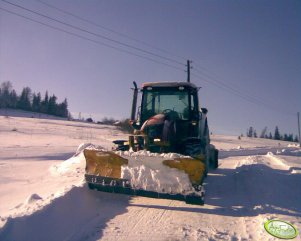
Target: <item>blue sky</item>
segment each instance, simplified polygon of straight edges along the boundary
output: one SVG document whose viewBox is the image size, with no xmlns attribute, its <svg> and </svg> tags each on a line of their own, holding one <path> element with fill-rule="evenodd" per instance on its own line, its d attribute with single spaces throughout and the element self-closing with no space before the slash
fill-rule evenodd
<svg viewBox="0 0 301 241">
<path fill-rule="evenodd" d="M 119 118 L 129 117 L 132 94 L 130 89 L 134 80 L 139 84 L 151 81 L 186 81 L 185 65 L 187 59 L 192 60 L 191 81 L 200 87 L 200 105 L 208 108 L 210 128 L 214 133 L 235 134 L 245 133 L 248 126 L 253 126 L 259 134 L 266 125 L 272 133 L 278 124 L 281 133 L 287 132 L 297 134 L 297 112 L 301 110 L 301 2 L 289 0 L 216 1 L 140 0 L 117 0 L 111 1 L 83 0 L 6 0 L 67 24 L 64 25 L 0 0 L 0 7 L 26 17 L 80 36 L 75 36 L 0 10 L 0 82 L 10 80 L 19 93 L 23 87 L 29 86 L 35 91 L 54 93 L 61 101 L 67 96 L 70 110 L 76 118 L 79 112 L 84 116 L 99 120 L 104 116 Z M 62 12 L 57 9 L 66 11 L 94 23 L 94 25 Z M 70 25 L 78 27 L 72 29 Z M 145 58 L 152 58 L 154 62 Z M 103 44 L 110 45 L 111 49 Z"/>
</svg>

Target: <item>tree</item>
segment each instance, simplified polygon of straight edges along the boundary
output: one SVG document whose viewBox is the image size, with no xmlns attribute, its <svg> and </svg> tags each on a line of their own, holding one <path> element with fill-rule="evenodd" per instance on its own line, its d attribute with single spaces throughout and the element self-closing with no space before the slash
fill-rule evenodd
<svg viewBox="0 0 301 241">
<path fill-rule="evenodd" d="M 294 139 L 294 142 L 297 142 L 298 144 L 299 140 L 297 134 Z"/>
<path fill-rule="evenodd" d="M 45 92 L 45 96 L 43 100 L 42 100 L 40 91 L 38 94 L 32 92 L 29 87 L 24 87 L 22 91 L 20 96 L 18 96 L 15 90 L 14 90 L 10 81 L 7 81 L 0 84 L 0 108 L 15 108 L 43 113 L 48 113 L 54 115 L 56 115 L 67 118 L 71 117 L 71 116 L 68 110 L 68 103 L 66 98 L 61 104 L 57 104 L 57 97 L 53 94 L 49 99 L 48 91 Z"/>
<path fill-rule="evenodd" d="M 57 111 L 57 102 L 56 104 L 57 97 L 54 95 L 52 95 L 49 99 L 48 105 L 48 109 L 47 113 L 53 115 L 58 114 L 56 113 Z"/>
<path fill-rule="evenodd" d="M 68 116 L 69 118 L 68 103 L 66 97 L 65 100 L 57 106 L 56 115 L 67 118 Z"/>
<path fill-rule="evenodd" d="M 90 117 L 86 119 L 87 122 L 92 123 L 93 121 L 94 120 Z"/>
<path fill-rule="evenodd" d="M 276 126 L 274 135 L 274 139 L 276 140 L 280 140 L 281 138 L 280 133 L 278 127 L 279 126 Z"/>
<path fill-rule="evenodd" d="M 17 105 L 17 107 L 21 109 L 30 111 L 31 109 L 31 89 L 28 87 L 24 87 L 22 91 L 19 99 Z"/>
<path fill-rule="evenodd" d="M 257 133 L 255 129 L 254 131 L 254 135 L 253 133 L 254 138 L 257 138 Z"/>
<path fill-rule="evenodd" d="M 267 131 L 267 127 L 265 127 L 262 131 L 260 135 L 260 138 L 264 138 L 268 135 L 266 133 Z"/>
<path fill-rule="evenodd" d="M 6 81 L 1 84 L 1 88 L 0 103 L 0 108 L 3 107 L 1 108 L 6 108 L 10 107 L 11 102 L 10 99 L 10 94 L 12 90 L 12 85 L 10 81 Z"/>
<path fill-rule="evenodd" d="M 68 102 L 66 97 L 62 103 L 61 102 L 62 113 L 62 117 L 69 117 L 67 118 L 71 117 L 71 116 L 68 110 Z"/>
<path fill-rule="evenodd" d="M 47 113 L 48 111 L 49 100 L 48 91 L 46 91 L 45 94 L 44 98 L 41 104 L 41 112 L 43 113 Z"/>
<path fill-rule="evenodd" d="M 270 131 L 269 136 L 268 138 L 270 139 L 273 139 L 272 133 Z"/>
<path fill-rule="evenodd" d="M 288 137 L 289 136 L 285 133 L 283 137 L 284 142 L 285 141 L 289 141 Z"/>
<path fill-rule="evenodd" d="M 33 95 L 32 106 L 32 110 L 35 112 L 40 112 L 41 110 L 41 96 L 40 92 L 37 94 L 34 93 Z"/>
<path fill-rule="evenodd" d="M 102 125 L 103 124 L 112 125 L 118 120 L 113 119 L 115 118 L 109 117 L 111 118 L 105 117 L 101 120 Z"/>
<path fill-rule="evenodd" d="M 10 106 L 8 107 L 13 108 L 17 108 L 18 97 L 16 91 L 13 89 L 10 93 Z"/>
<path fill-rule="evenodd" d="M 247 132 L 247 137 L 253 137 L 253 127 L 250 127 L 248 131 Z"/>
</svg>

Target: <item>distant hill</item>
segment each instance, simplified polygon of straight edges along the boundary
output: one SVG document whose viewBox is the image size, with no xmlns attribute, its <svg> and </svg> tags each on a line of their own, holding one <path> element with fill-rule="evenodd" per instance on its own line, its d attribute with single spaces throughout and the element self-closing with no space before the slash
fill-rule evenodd
<svg viewBox="0 0 301 241">
<path fill-rule="evenodd" d="M 38 113 L 29 111 L 20 110 L 16 109 L 4 108 L 0 108 L 0 116 L 5 116 L 29 118 L 49 119 L 58 120 L 68 120 L 68 118 L 59 117 L 42 113 Z"/>
</svg>

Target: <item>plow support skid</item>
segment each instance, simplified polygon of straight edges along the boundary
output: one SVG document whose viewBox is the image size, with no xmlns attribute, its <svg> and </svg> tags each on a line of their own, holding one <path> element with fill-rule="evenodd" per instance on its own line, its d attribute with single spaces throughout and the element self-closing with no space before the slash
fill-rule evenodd
<svg viewBox="0 0 301 241">
<path fill-rule="evenodd" d="M 200 205 L 204 205 L 204 191 L 202 191 L 202 195 L 188 194 L 190 195 L 177 194 L 161 193 L 159 192 L 149 191 L 141 189 L 134 189 L 129 185 L 123 185 L 128 180 L 118 180 L 105 177 L 97 176 L 86 174 L 85 177 L 87 183 L 90 189 L 94 189 L 99 191 L 113 193 L 123 194 L 135 196 L 140 196 L 152 198 L 165 199 L 184 201 L 188 204 Z"/>
</svg>

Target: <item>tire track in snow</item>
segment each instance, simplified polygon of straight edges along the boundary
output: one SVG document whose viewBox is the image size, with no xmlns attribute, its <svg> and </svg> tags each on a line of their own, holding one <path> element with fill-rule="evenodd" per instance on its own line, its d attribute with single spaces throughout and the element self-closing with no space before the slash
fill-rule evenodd
<svg viewBox="0 0 301 241">
<path fill-rule="evenodd" d="M 162 209 L 164 210 L 160 213 L 162 214 L 157 216 L 159 217 L 157 221 L 159 223 L 163 222 L 162 221 L 164 216 L 165 216 L 166 212 L 168 212 L 168 210 L 166 209 Z M 172 206 L 172 205 L 174 202 L 172 199 L 168 205 L 168 207 Z"/>
<path fill-rule="evenodd" d="M 161 223 L 165 216 L 169 209 L 164 209 L 156 208 L 156 205 L 160 204 L 160 205 L 164 204 L 164 206 L 169 207 L 174 202 L 171 200 L 164 200 L 154 199 L 141 197 L 137 197 L 133 199 L 133 203 L 129 206 L 127 215 L 122 219 L 121 223 L 116 220 L 117 224 L 114 229 L 109 230 L 113 232 L 117 225 L 117 227 L 120 231 L 115 240 L 135 240 L 138 238 L 144 240 L 148 239 L 151 240 L 155 240 L 162 239 L 162 236 L 158 229 L 158 228 L 162 226 L 158 224 L 166 225 Z M 107 233 L 108 237 L 112 236 Z"/>
</svg>

